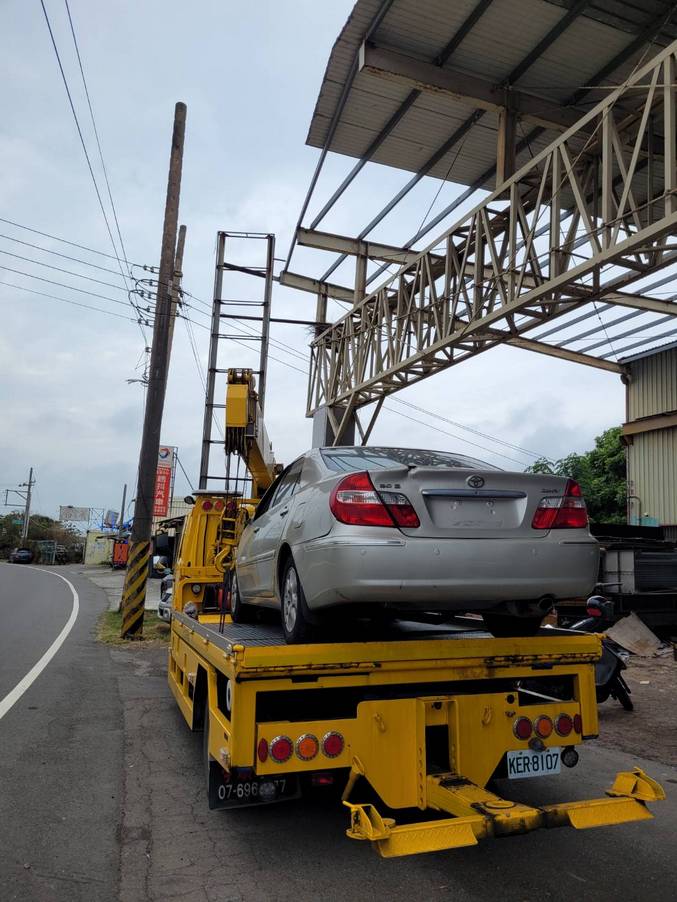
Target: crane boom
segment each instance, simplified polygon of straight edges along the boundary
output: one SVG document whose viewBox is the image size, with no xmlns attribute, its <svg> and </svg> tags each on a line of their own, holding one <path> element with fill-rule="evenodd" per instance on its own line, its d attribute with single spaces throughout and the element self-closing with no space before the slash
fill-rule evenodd
<svg viewBox="0 0 677 902">
<path fill-rule="evenodd" d="M 255 499 L 259 498 L 272 483 L 276 475 L 277 468 L 258 400 L 255 377 L 251 369 L 233 369 L 228 369 L 227 380 L 225 446 L 226 455 L 235 454 L 241 457 L 251 475 L 253 482 L 251 496 Z"/>
</svg>

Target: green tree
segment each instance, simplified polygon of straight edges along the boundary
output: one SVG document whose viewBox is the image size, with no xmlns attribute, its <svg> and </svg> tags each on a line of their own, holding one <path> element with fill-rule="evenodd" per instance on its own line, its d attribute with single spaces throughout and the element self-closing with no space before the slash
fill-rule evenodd
<svg viewBox="0 0 677 902">
<path fill-rule="evenodd" d="M 598 523 L 626 523 L 626 459 L 624 447 L 622 443 L 620 427 L 614 427 L 607 430 L 595 439 L 595 448 L 583 454 L 572 453 L 557 461 L 550 461 L 545 458 L 539 458 L 525 471 L 535 473 L 548 473 L 570 477 L 580 484 L 587 504 L 591 521 Z"/>
</svg>

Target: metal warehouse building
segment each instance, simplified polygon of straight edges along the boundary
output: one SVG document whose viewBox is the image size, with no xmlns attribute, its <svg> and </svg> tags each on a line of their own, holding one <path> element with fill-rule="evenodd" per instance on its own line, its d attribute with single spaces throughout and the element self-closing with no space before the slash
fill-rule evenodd
<svg viewBox="0 0 677 902">
<path fill-rule="evenodd" d="M 627 390 L 627 421 L 622 428 L 628 448 L 628 519 L 631 524 L 666 527 L 666 537 L 677 540 L 677 341 L 657 352 L 649 351 L 623 360 L 629 371 Z"/>
</svg>

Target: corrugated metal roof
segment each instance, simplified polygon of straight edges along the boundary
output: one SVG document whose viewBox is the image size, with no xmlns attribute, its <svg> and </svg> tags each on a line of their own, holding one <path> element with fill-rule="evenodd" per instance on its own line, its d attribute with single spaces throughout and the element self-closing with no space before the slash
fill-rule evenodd
<svg viewBox="0 0 677 902">
<path fill-rule="evenodd" d="M 661 0 L 643 0 L 640 6 L 617 0 L 597 0 L 586 7 L 517 79 L 514 85 L 559 103 L 568 99 L 636 40 L 640 31 L 669 9 Z M 572 4 L 557 0 L 494 0 L 457 46 L 443 67 L 463 70 L 500 85 L 565 15 Z M 432 62 L 457 32 L 477 5 L 478 0 L 394 0 L 369 39 L 376 45 Z M 445 95 L 422 92 L 371 159 L 384 165 L 417 172 L 474 110 L 473 105 Z M 363 71 L 355 75 L 328 150 L 353 157 L 361 157 L 410 92 L 409 87 Z M 332 50 L 306 140 L 310 146 L 323 147 L 359 48 L 383 0 L 358 0 Z M 472 128 L 451 171 L 446 157 L 428 172 L 432 176 L 466 185 L 475 183 L 496 160 L 496 115 L 488 111 Z M 670 25 L 652 43 L 646 42 L 604 79 L 604 84 L 618 84 L 634 67 L 672 39 L 674 30 Z M 599 91 L 588 94 L 575 109 L 585 112 L 601 96 Z M 550 143 L 558 134 L 547 130 L 537 139 L 539 148 Z M 482 185 L 493 189 L 493 176 Z"/>
</svg>

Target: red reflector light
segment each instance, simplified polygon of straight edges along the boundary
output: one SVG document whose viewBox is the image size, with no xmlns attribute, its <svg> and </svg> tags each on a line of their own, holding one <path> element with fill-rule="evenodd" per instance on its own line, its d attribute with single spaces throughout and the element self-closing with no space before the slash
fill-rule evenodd
<svg viewBox="0 0 677 902">
<path fill-rule="evenodd" d="M 331 731 L 324 735 L 322 742 L 322 748 L 324 755 L 330 758 L 336 758 L 342 753 L 345 745 L 344 737 L 340 733 Z"/>
<path fill-rule="evenodd" d="M 269 748 L 269 752 L 272 759 L 279 763 L 283 763 L 287 761 L 291 758 L 293 751 L 293 742 L 288 736 L 276 736 L 271 742 Z"/>
<path fill-rule="evenodd" d="M 296 741 L 296 754 L 301 760 L 306 761 L 313 759 L 319 753 L 319 742 L 316 736 L 309 734 L 304 734 Z"/>
<path fill-rule="evenodd" d="M 532 519 L 532 529 L 583 528 L 588 525 L 588 518 L 586 505 L 579 484 L 570 479 L 566 483 L 564 495 L 560 497 L 545 497 L 541 499 Z"/>
<path fill-rule="evenodd" d="M 311 775 L 311 786 L 331 786 L 335 782 L 333 774 L 326 772 L 316 772 Z"/>
<path fill-rule="evenodd" d="M 224 509 L 224 502 L 220 500 L 218 500 L 213 504 L 214 508 L 216 511 L 220 511 Z"/>
<path fill-rule="evenodd" d="M 336 484 L 330 495 L 330 510 L 338 521 L 351 525 L 377 526 L 417 528 L 421 525 L 415 510 L 405 495 L 398 492 L 377 492 L 367 472 L 352 473 Z"/>
<path fill-rule="evenodd" d="M 582 724 L 582 716 L 578 713 L 573 716 L 573 728 L 576 733 L 582 735 L 583 731 Z"/>
<path fill-rule="evenodd" d="M 537 735 L 541 738 L 547 738 L 553 733 L 553 721 L 548 715 L 541 715 L 536 720 L 534 724 L 534 729 Z"/>
<path fill-rule="evenodd" d="M 212 508 L 212 502 L 209 500 L 205 500 L 202 505 L 202 509 L 205 511 L 210 511 Z"/>
<path fill-rule="evenodd" d="M 532 724 L 529 718 L 525 717 L 520 717 L 513 723 L 513 731 L 516 737 L 521 740 L 526 740 L 530 738 L 533 730 Z"/>
<path fill-rule="evenodd" d="M 257 755 L 260 762 L 263 763 L 267 760 L 268 756 L 268 743 L 266 739 L 262 738 L 259 742 L 257 748 Z"/>
<path fill-rule="evenodd" d="M 573 729 L 574 724 L 572 719 L 568 714 L 562 713 L 557 717 L 555 724 L 555 729 L 558 734 L 559 735 L 564 737 L 569 736 Z"/>
</svg>

